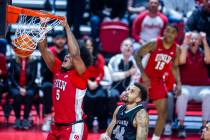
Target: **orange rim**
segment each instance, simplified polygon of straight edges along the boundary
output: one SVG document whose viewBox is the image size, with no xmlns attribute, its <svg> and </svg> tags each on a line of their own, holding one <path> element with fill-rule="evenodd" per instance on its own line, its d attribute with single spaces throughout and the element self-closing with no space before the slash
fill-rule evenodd
<svg viewBox="0 0 210 140">
<path fill-rule="evenodd" d="M 60 21 L 64 20 L 64 17 L 51 14 L 50 14 L 46 12 L 33 10 L 24 8 L 20 8 L 15 6 L 7 5 L 7 22 L 10 23 L 16 23 L 18 18 L 20 14 L 24 14 L 30 16 L 41 17 L 45 18 L 47 17 L 53 19 L 62 20 Z"/>
</svg>

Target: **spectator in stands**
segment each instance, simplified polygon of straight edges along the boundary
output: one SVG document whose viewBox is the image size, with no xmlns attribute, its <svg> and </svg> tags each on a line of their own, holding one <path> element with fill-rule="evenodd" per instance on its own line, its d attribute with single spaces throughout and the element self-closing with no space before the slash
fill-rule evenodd
<svg viewBox="0 0 210 140">
<path fill-rule="evenodd" d="M 4 54 L 5 56 L 6 54 L 6 49 L 7 45 L 6 47 L 7 43 L 7 40 L 3 38 L 0 38 L 0 53 Z"/>
<path fill-rule="evenodd" d="M 127 9 L 129 13 L 129 18 L 132 24 L 133 21 L 137 16 L 139 14 L 145 10 L 146 10 L 147 5 L 148 1 L 149 0 L 139 0 L 141 1 L 137 0 L 128 0 L 128 4 L 127 7 L 128 5 Z"/>
<path fill-rule="evenodd" d="M 141 46 L 150 40 L 157 37 L 158 36 L 162 35 L 168 21 L 167 17 L 164 14 L 160 13 L 158 9 L 159 5 L 159 0 L 149 0 L 148 9 L 147 11 L 143 12 L 137 16 L 138 17 L 134 20 L 132 28 L 132 36 L 135 40 L 136 42 L 140 43 Z M 138 44 L 137 49 L 140 47 Z"/>
<path fill-rule="evenodd" d="M 133 56 L 133 40 L 130 38 L 126 38 L 121 44 L 121 53 L 116 55 L 112 57 L 111 58 L 108 64 L 108 67 L 110 71 L 113 82 L 112 86 L 108 95 L 110 97 L 109 102 L 110 100 L 110 115 L 112 114 L 116 107 L 116 102 L 118 101 L 119 97 L 120 94 L 130 85 L 139 80 L 140 74 L 140 73 L 137 67 L 135 60 Z"/>
<path fill-rule="evenodd" d="M 201 5 L 203 5 L 203 1 L 205 0 L 195 0 L 197 5 L 203 6 Z"/>
<path fill-rule="evenodd" d="M 48 68 L 45 63 L 43 59 L 42 60 L 41 74 L 43 77 L 42 84 L 41 88 L 44 93 L 43 105 L 44 113 L 45 117 L 44 122 L 42 126 L 42 130 L 48 132 L 50 129 L 51 124 L 52 120 L 52 95 L 51 97 L 52 91 L 52 81 L 53 75 L 51 71 Z M 66 37 L 65 32 L 61 31 L 56 31 L 53 35 L 53 41 L 54 45 L 50 47 L 50 51 L 58 58 L 62 61 L 63 61 L 65 56 L 68 52 L 68 51 L 65 45 L 66 45 Z"/>
<path fill-rule="evenodd" d="M 30 124 L 28 118 L 29 118 L 29 114 L 31 110 L 33 102 L 33 98 L 35 93 L 37 89 L 35 82 L 36 75 L 37 71 L 37 64 L 35 60 L 34 62 L 34 59 L 30 57 L 25 58 L 21 58 L 17 56 L 13 59 L 11 61 L 11 65 L 9 69 L 9 80 L 10 82 L 9 87 L 10 85 L 9 91 L 12 96 L 14 100 L 13 106 L 15 114 L 16 119 L 15 121 L 14 128 L 17 129 L 22 128 L 27 130 L 28 128 L 29 130 Z M 24 107 L 24 115 L 23 117 L 24 119 L 21 124 L 21 113 L 20 115 L 21 110 L 21 106 L 22 102 L 25 106 Z"/>
<path fill-rule="evenodd" d="M 169 20 L 169 22 L 179 22 L 186 21 L 186 18 L 189 17 L 192 12 L 195 8 L 196 4 L 195 5 L 195 0 L 183 0 L 179 1 L 175 0 L 163 0 L 164 4 L 164 9 L 163 11 L 167 16 Z"/>
<path fill-rule="evenodd" d="M 106 119 L 107 115 L 105 115 L 106 110 L 104 110 L 106 103 L 106 93 L 102 87 L 101 87 L 100 83 L 104 76 L 104 70 L 105 62 L 104 58 L 101 54 L 96 51 L 95 45 L 91 38 L 86 36 L 85 38 L 84 36 L 84 41 L 85 47 L 89 50 L 93 57 L 93 63 L 88 69 L 89 74 L 88 87 L 87 92 L 84 99 L 84 110 L 87 115 L 88 119 L 87 120 L 88 127 L 89 129 L 92 125 L 92 122 L 94 117 L 98 117 L 100 126 L 100 128 L 106 128 Z"/>
<path fill-rule="evenodd" d="M 207 64 L 210 64 L 210 49 L 208 43 L 207 44 L 206 34 L 202 32 L 200 34 L 196 32 L 191 32 L 193 33 L 187 33 L 184 40 L 183 44 L 181 48 L 180 63 L 180 70 L 182 85 L 183 83 L 182 90 L 182 94 L 177 99 L 176 108 L 178 116 L 179 124 L 180 124 L 179 129 L 178 137 L 186 137 L 186 134 L 184 124 L 184 119 L 187 107 L 187 103 L 192 100 L 194 100 L 198 102 L 202 102 L 202 110 L 203 114 L 202 118 L 203 122 L 203 126 L 205 126 L 207 122 L 210 118 L 210 112 L 209 108 L 210 104 L 210 90 L 209 86 L 210 84 L 210 80 L 208 76 Z M 200 47 L 201 41 L 204 49 L 202 51 Z"/>
<path fill-rule="evenodd" d="M 7 63 L 6 60 L 7 62 L 5 55 L 1 53 L 0 54 L 0 94 L 1 94 L 7 91 Z"/>
<path fill-rule="evenodd" d="M 0 103 L 2 106 L 4 113 L 4 115 L 7 121 L 8 121 L 9 115 L 12 108 L 10 103 L 8 99 L 8 77 L 7 62 L 6 58 L 4 54 L 0 53 Z"/>
<path fill-rule="evenodd" d="M 110 1 L 104 0 L 90 0 L 91 18 L 90 20 L 91 24 L 91 35 L 93 39 L 94 39 L 98 38 L 99 34 L 100 23 L 104 21 L 121 21 L 127 23 L 128 23 L 127 17 L 126 16 L 127 4 L 127 0 L 108 0 Z"/>
<path fill-rule="evenodd" d="M 203 130 L 202 137 L 200 137 L 204 140 L 210 140 L 210 124 L 209 122 Z"/>
<path fill-rule="evenodd" d="M 50 51 L 59 59 L 62 61 L 64 60 L 64 57 L 67 53 L 68 52 L 66 44 L 66 35 L 64 31 L 55 31 L 55 33 L 53 35 L 53 43 L 54 45 L 50 47 Z"/>
<path fill-rule="evenodd" d="M 68 23 L 71 27 L 72 25 L 73 32 L 75 36 L 77 39 L 81 38 L 80 27 L 80 26 L 82 22 L 83 16 L 83 12 L 84 14 L 86 4 L 86 0 L 67 0 L 67 7 L 66 5 L 67 17 Z"/>
<path fill-rule="evenodd" d="M 208 44 L 210 44 L 210 25 L 209 27 L 210 23 L 210 0 L 203 0 L 203 6 L 201 6 L 195 9 L 192 14 L 188 19 L 186 25 L 186 29 L 187 33 L 188 31 L 192 31 L 205 32 L 207 37 Z"/>
</svg>

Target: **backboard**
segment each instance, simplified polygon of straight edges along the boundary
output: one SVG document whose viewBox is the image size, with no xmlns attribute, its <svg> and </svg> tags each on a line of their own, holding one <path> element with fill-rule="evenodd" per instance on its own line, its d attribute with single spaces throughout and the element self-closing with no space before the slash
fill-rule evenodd
<svg viewBox="0 0 210 140">
<path fill-rule="evenodd" d="M 0 19 L 1 17 L 0 24 L 0 38 L 4 38 L 6 34 L 6 7 L 8 0 L 0 0 Z"/>
</svg>

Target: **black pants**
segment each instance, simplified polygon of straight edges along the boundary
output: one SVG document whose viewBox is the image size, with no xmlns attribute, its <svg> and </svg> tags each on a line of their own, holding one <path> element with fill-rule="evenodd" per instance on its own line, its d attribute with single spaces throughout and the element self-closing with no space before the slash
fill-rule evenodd
<svg viewBox="0 0 210 140">
<path fill-rule="evenodd" d="M 43 84 L 42 82 L 42 87 L 41 88 L 44 93 L 43 104 L 43 110 L 44 112 L 42 113 L 47 114 L 53 113 L 52 112 L 52 83 L 50 82 L 44 82 Z"/>
<path fill-rule="evenodd" d="M 12 110 L 12 106 L 9 99 L 9 94 L 6 95 L 6 97 L 4 97 L 4 102 L 2 101 L 3 97 L 2 97 L 4 93 L 8 92 L 8 85 L 7 80 L 1 79 L 0 77 L 0 102 L 2 103 L 2 107 L 4 114 L 5 118 L 7 118 L 8 120 L 11 110 Z"/>
<path fill-rule="evenodd" d="M 33 100 L 35 91 L 33 90 L 29 90 L 25 91 L 28 93 L 24 96 L 21 96 L 19 90 L 20 89 L 14 88 L 12 89 L 11 89 L 13 97 L 14 100 L 13 105 L 14 110 L 16 119 L 20 119 L 21 105 L 24 104 L 24 119 L 28 119 L 33 103 Z"/>
<path fill-rule="evenodd" d="M 86 115 L 87 113 L 87 125 L 90 130 L 92 128 L 92 124 L 94 117 L 98 117 L 99 123 L 100 130 L 101 129 L 105 129 L 107 126 L 107 117 L 108 113 L 107 108 L 107 100 L 106 91 L 100 88 L 97 88 L 97 89 L 93 91 L 89 90 L 87 90 L 87 92 L 84 98 L 84 111 Z"/>
</svg>

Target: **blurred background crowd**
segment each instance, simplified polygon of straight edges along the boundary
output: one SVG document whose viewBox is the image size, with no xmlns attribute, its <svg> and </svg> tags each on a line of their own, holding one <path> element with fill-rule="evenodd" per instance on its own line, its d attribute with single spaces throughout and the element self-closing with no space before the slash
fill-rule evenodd
<svg viewBox="0 0 210 140">
<path fill-rule="evenodd" d="M 171 73 L 165 73 L 164 77 L 168 92 L 168 117 L 164 132 L 165 135 L 172 135 L 174 129 L 178 129 L 178 137 L 186 137 L 186 128 L 193 129 L 199 131 L 210 119 L 210 66 L 210 52 L 209 48 L 210 40 L 210 0 L 109 0 L 25 0 L 23 1 L 13 0 L 12 4 L 18 6 L 32 9 L 45 10 L 62 16 L 66 16 L 73 32 L 82 47 L 87 47 L 94 57 L 93 65 L 89 68 L 92 74 L 88 82 L 88 89 L 84 99 L 84 110 L 87 115 L 87 123 L 89 129 L 97 132 L 100 129 L 105 129 L 109 123 L 116 106 L 120 104 L 119 96 L 129 85 L 139 81 L 141 74 L 134 59 L 134 52 L 149 41 L 163 35 L 163 31 L 168 23 L 176 24 L 178 29 L 177 44 L 179 44 L 181 49 L 180 62 L 180 70 L 182 86 L 182 95 L 176 98 L 173 95 L 174 86 L 175 81 Z M 52 74 L 45 64 L 37 49 L 29 58 L 21 58 L 15 55 L 11 47 L 11 40 L 14 34 L 15 25 L 11 25 L 9 29 L 6 39 L 0 39 L 0 103 L 2 107 L 3 116 L 5 123 L 9 123 L 12 115 L 16 117 L 12 124 L 15 129 L 23 129 L 27 130 L 33 127 L 32 110 L 35 109 L 37 116 L 43 118 L 42 131 L 49 131 L 51 122 L 53 118 L 53 111 L 51 98 L 52 86 Z M 50 49 L 56 57 L 63 61 L 64 57 L 68 51 L 66 45 L 66 36 L 61 26 L 48 34 L 48 45 Z M 151 127 L 154 127 L 155 116 L 156 114 L 153 104 L 149 101 L 144 103 L 149 112 Z M 185 116 L 188 116 L 188 121 Z M 192 120 L 193 116 L 196 119 Z"/>
</svg>

